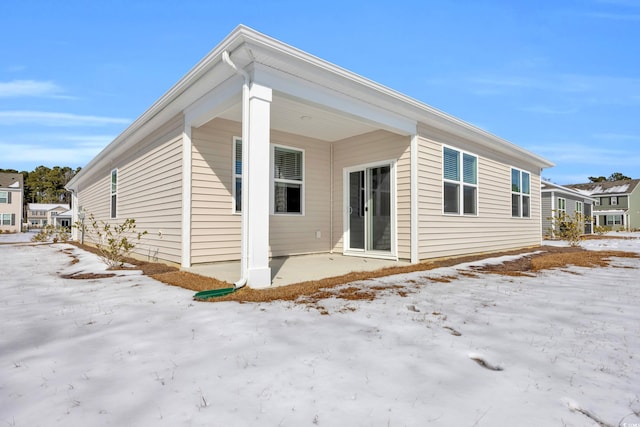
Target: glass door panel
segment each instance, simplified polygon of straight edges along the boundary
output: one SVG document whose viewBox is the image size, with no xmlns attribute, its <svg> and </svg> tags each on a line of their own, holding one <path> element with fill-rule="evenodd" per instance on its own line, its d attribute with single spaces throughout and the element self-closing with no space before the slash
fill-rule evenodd
<svg viewBox="0 0 640 427">
<path fill-rule="evenodd" d="M 349 235 L 350 249 L 357 249 L 364 250 L 365 246 L 365 215 L 365 202 L 364 195 L 365 191 L 364 184 L 364 171 L 349 172 Z"/>
</svg>

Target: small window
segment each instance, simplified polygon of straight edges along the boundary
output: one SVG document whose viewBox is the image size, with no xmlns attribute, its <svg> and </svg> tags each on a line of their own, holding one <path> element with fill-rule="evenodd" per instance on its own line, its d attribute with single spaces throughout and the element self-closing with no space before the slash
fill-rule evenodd
<svg viewBox="0 0 640 427">
<path fill-rule="evenodd" d="M 583 212 L 583 202 L 577 201 L 576 200 L 575 212 L 578 214 L 582 214 Z"/>
<path fill-rule="evenodd" d="M 303 214 L 304 187 L 304 171 L 303 166 L 304 156 L 301 150 L 277 146 L 273 146 L 272 156 L 273 198 L 273 214 Z"/>
<path fill-rule="evenodd" d="M 111 197 L 111 201 L 110 218 L 116 218 L 117 216 L 117 176 L 118 172 L 115 168 L 111 173 L 111 188 L 110 193 Z"/>
<path fill-rule="evenodd" d="M 612 196 L 610 199 L 610 205 L 618 205 L 618 197 L 616 196 Z"/>
<path fill-rule="evenodd" d="M 233 168 L 233 175 L 234 179 L 233 188 L 234 210 L 237 214 L 242 211 L 242 139 L 235 137 L 233 140 L 234 161 Z"/>
<path fill-rule="evenodd" d="M 622 223 L 622 216 L 620 215 L 609 215 L 611 216 L 606 216 L 606 221 L 607 225 L 621 225 Z"/>
<path fill-rule="evenodd" d="M 1 225 L 11 225 L 11 214 L 2 214 L 1 213 L 0 218 Z"/>
<path fill-rule="evenodd" d="M 530 173 L 516 169 L 511 169 L 511 188 L 512 210 L 512 217 L 516 217 L 529 218 L 531 209 L 530 204 L 531 203 L 530 196 Z"/>
<path fill-rule="evenodd" d="M 477 170 L 478 160 L 476 156 L 471 154 L 461 152 L 447 147 L 443 147 L 443 212 L 447 214 L 477 215 L 477 194 L 478 172 Z"/>
<path fill-rule="evenodd" d="M 558 198 L 558 207 L 557 209 L 559 212 L 566 213 L 566 199 L 562 198 Z"/>
<path fill-rule="evenodd" d="M 0 191 L 0 203 L 7 204 L 5 203 L 9 203 L 9 193 L 6 191 Z"/>
</svg>

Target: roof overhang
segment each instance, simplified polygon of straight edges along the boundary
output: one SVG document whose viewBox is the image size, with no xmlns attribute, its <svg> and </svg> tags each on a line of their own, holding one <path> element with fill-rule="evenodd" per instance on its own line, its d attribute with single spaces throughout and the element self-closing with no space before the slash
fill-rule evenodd
<svg viewBox="0 0 640 427">
<path fill-rule="evenodd" d="M 589 196 L 577 190 L 569 188 L 547 181 L 543 181 L 542 185 L 548 188 L 542 188 L 541 191 L 543 193 L 560 193 L 565 195 L 569 195 L 575 197 L 583 198 L 585 202 L 596 203 L 597 199 Z"/>
<path fill-rule="evenodd" d="M 274 108 L 287 110 L 290 105 L 301 106 L 319 113 L 328 121 L 332 116 L 344 128 L 343 134 L 327 135 L 326 138 L 339 138 L 347 132 L 363 132 L 376 129 L 383 129 L 403 135 L 416 134 L 418 123 L 441 130 L 501 153 L 523 158 L 540 169 L 555 166 L 552 162 L 485 131 L 398 92 L 244 26 L 240 25 L 234 30 L 182 78 L 92 160 L 65 186 L 69 189 L 77 190 L 79 182 L 93 173 L 99 167 L 120 156 L 167 121 L 179 114 L 184 114 L 187 126 L 199 126 L 206 122 L 208 117 L 237 117 L 242 80 L 222 59 L 223 52 L 227 51 L 237 66 L 250 73 L 252 80 L 274 89 Z M 272 114 L 273 128 L 278 129 L 278 114 Z M 328 129 L 320 120 L 317 129 Z M 286 124 L 295 130 L 295 124 Z M 334 126 L 336 132 L 341 126 Z"/>
</svg>

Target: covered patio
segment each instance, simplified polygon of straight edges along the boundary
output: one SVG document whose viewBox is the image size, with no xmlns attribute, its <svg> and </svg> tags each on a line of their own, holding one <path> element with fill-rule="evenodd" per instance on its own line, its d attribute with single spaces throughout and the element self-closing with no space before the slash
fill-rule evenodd
<svg viewBox="0 0 640 427">
<path fill-rule="evenodd" d="M 384 268 L 410 265 L 409 261 L 397 261 L 386 259 L 354 257 L 335 253 L 325 253 L 321 254 L 313 254 L 271 258 L 268 263 L 271 270 L 272 286 L 281 286 L 313 280 L 320 280 L 355 272 L 373 271 Z M 240 261 L 224 262 L 194 265 L 183 270 L 204 276 L 211 277 L 230 283 L 236 282 L 240 276 Z"/>
</svg>

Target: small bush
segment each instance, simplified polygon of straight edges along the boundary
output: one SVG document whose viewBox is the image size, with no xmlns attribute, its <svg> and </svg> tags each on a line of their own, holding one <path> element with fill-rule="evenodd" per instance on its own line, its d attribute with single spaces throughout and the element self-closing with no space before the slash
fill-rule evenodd
<svg viewBox="0 0 640 427">
<path fill-rule="evenodd" d="M 566 241 L 572 246 L 578 246 L 583 239 L 585 222 L 586 223 L 591 219 L 580 213 L 576 213 L 572 216 L 564 212 L 557 211 L 559 212 L 555 212 L 554 216 L 548 219 L 553 221 L 556 227 L 551 231 L 553 236 Z"/>
<path fill-rule="evenodd" d="M 78 221 L 74 224 L 96 247 L 102 260 L 111 268 L 120 267 L 124 264 L 125 259 L 135 247 L 137 241 L 147 234 L 147 231 L 138 232 L 136 229 L 135 219 L 128 218 L 121 224 L 114 224 L 100 220 L 96 220 L 92 213 L 88 218 L 88 225 Z"/>
<path fill-rule="evenodd" d="M 610 226 L 602 225 L 598 225 L 594 227 L 594 233 L 601 236 L 608 232 L 612 231 L 612 227 Z"/>
<path fill-rule="evenodd" d="M 56 227 L 50 224 L 43 227 L 37 234 L 32 237 L 31 241 L 36 242 L 44 242 L 53 241 L 53 243 L 63 242 L 67 243 L 70 239 L 70 234 L 68 229 L 64 227 Z"/>
</svg>

